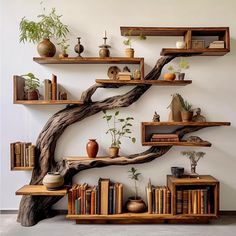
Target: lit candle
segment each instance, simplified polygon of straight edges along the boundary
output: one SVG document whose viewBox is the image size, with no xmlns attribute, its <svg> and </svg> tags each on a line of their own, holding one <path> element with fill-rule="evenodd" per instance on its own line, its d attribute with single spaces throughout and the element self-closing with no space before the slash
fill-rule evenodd
<svg viewBox="0 0 236 236">
<path fill-rule="evenodd" d="M 105 31 L 105 39 L 106 37 L 106 29 Z"/>
</svg>

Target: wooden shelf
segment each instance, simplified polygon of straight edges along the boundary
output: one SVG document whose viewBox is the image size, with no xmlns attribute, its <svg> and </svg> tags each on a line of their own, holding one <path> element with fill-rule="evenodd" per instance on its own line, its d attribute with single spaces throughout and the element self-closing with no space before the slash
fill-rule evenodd
<svg viewBox="0 0 236 236">
<path fill-rule="evenodd" d="M 16 191 L 15 195 L 25 195 L 48 196 L 63 196 L 67 194 L 67 188 L 65 187 L 59 190 L 55 190 L 51 191 L 47 190 L 45 186 L 43 185 L 24 185 L 23 187 Z"/>
<path fill-rule="evenodd" d="M 97 79 L 96 82 L 104 85 L 124 85 L 128 86 L 141 85 L 146 85 L 163 86 L 184 86 L 192 83 L 192 81 L 190 80 L 176 80 L 172 81 L 158 80 L 137 80 L 123 81 L 119 80 L 101 79 Z"/>
<path fill-rule="evenodd" d="M 200 126 L 204 127 L 223 126 L 230 126 L 231 123 L 229 122 L 142 122 L 142 125 L 147 126 Z"/>
<path fill-rule="evenodd" d="M 142 145 L 145 146 L 191 146 L 206 147 L 210 147 L 212 144 L 210 142 L 206 141 L 198 142 L 193 142 L 182 141 L 178 142 L 143 142 Z"/>
<path fill-rule="evenodd" d="M 160 214 L 138 213 L 122 213 L 124 214 L 102 215 L 67 215 L 66 218 L 72 220 L 76 220 L 77 225 L 78 224 L 83 223 L 113 223 L 126 224 L 147 223 L 167 223 L 165 222 L 174 223 L 179 223 L 190 222 L 194 223 L 198 222 L 207 223 L 210 219 L 214 219 L 217 217 L 213 214 L 205 214 L 187 215 L 179 214 L 181 215 L 164 214 Z"/>
<path fill-rule="evenodd" d="M 15 104 L 32 105 L 59 105 L 72 104 L 76 104 L 80 105 L 84 104 L 84 102 L 79 100 L 14 100 L 13 104 L 14 103 Z"/>
<path fill-rule="evenodd" d="M 221 56 L 227 54 L 229 51 L 229 49 L 212 49 L 207 48 L 203 49 L 185 49 L 167 48 L 163 48 L 160 54 L 163 56 L 174 55 L 179 54 L 188 55 L 192 55 L 209 56 Z"/>
<path fill-rule="evenodd" d="M 70 57 L 66 58 L 48 57 L 34 57 L 33 60 L 38 63 L 41 64 L 139 64 L 145 59 L 141 58 L 137 58 L 119 57 L 110 57 L 106 58 L 94 57 Z"/>
<path fill-rule="evenodd" d="M 12 170 L 10 171 L 32 171 L 34 167 L 14 167 L 10 169 Z"/>
</svg>

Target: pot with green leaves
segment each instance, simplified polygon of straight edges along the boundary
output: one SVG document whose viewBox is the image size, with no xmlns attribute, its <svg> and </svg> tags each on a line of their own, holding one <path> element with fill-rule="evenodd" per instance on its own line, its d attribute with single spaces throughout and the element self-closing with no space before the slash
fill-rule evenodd
<svg viewBox="0 0 236 236">
<path fill-rule="evenodd" d="M 104 113 L 103 119 L 105 119 L 107 123 L 108 127 L 108 129 L 106 132 L 106 134 L 110 134 L 112 139 L 111 146 L 109 149 L 109 153 L 110 157 L 117 157 L 119 152 L 120 147 L 122 138 L 126 138 L 131 139 L 131 140 L 134 144 L 136 141 L 135 137 L 132 137 L 130 136 L 132 132 L 131 131 L 132 123 L 131 123 L 134 119 L 133 117 L 119 118 L 118 119 L 119 113 L 119 111 L 116 111 L 114 115 L 110 114 L 108 114 L 104 109 L 103 113 Z"/>
<path fill-rule="evenodd" d="M 139 195 L 138 197 L 138 188 L 137 183 L 139 180 L 139 178 L 141 174 L 142 173 L 138 173 L 137 168 L 136 170 L 133 166 L 128 172 L 129 172 L 129 178 L 134 181 L 134 191 L 135 195 L 131 197 L 129 197 L 127 202 L 126 203 L 126 208 L 128 212 L 135 213 L 140 213 L 145 212 L 146 208 L 146 204 L 145 203 Z"/>
<path fill-rule="evenodd" d="M 43 57 L 52 57 L 54 56 L 56 52 L 56 48 L 55 46 L 50 40 L 51 37 L 55 37 L 56 40 L 65 38 L 67 34 L 69 31 L 68 26 L 63 24 L 60 19 L 63 15 L 57 15 L 56 13 L 56 9 L 52 7 L 51 13 L 47 14 L 46 15 L 45 8 L 43 8 L 43 13 L 37 16 L 39 20 L 38 22 L 27 20 L 24 16 L 22 19 L 20 23 L 20 42 L 29 42 L 38 43 L 37 49 L 40 56 Z"/>
<path fill-rule="evenodd" d="M 67 43 L 68 39 L 62 39 L 58 44 L 59 47 L 60 45 L 60 49 L 59 58 L 67 58 L 68 56 L 67 50 L 70 45 Z"/>
<path fill-rule="evenodd" d="M 185 122 L 187 122 L 192 121 L 193 113 L 192 106 L 189 102 L 188 104 L 188 101 L 183 99 L 181 102 L 182 106 L 183 111 L 182 109 L 181 113 L 182 121 Z"/>
<path fill-rule="evenodd" d="M 28 100 L 38 100 L 39 98 L 39 93 L 38 89 L 40 85 L 39 79 L 32 73 L 29 73 L 21 76 L 25 79 L 25 86 L 24 88 L 27 101 Z"/>
<path fill-rule="evenodd" d="M 181 57 L 178 63 L 178 67 L 175 73 L 178 80 L 184 80 L 185 74 L 186 73 L 181 72 L 188 69 L 189 69 L 190 66 L 189 65 L 188 61 L 186 59 L 182 58 Z"/>
</svg>

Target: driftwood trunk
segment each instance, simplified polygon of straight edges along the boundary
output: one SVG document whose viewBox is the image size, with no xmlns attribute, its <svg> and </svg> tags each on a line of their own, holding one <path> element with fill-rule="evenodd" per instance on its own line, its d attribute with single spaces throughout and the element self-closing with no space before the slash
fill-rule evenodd
<svg viewBox="0 0 236 236">
<path fill-rule="evenodd" d="M 58 112 L 50 118 L 39 135 L 36 145 L 36 161 L 30 184 L 37 185 L 42 184 L 42 181 L 47 172 L 55 171 L 59 171 L 65 180 L 65 184 L 71 184 L 73 176 L 83 170 L 98 167 L 113 165 L 123 165 L 143 163 L 148 162 L 165 154 L 172 146 L 152 147 L 145 152 L 124 157 L 115 158 L 109 161 L 95 160 L 89 161 L 85 163 L 77 162 L 68 162 L 64 161 L 56 162 L 54 159 L 54 154 L 57 141 L 67 127 L 74 123 L 105 110 L 108 110 L 121 107 L 128 107 L 139 99 L 152 85 L 137 86 L 125 94 L 108 98 L 102 101 L 92 102 L 92 96 L 98 88 L 105 87 L 118 87 L 116 86 L 103 86 L 96 83 L 82 94 L 82 99 L 86 104 L 81 106 L 75 105 L 70 105 Z M 24 226 L 32 226 L 41 220 L 51 216 L 51 207 L 62 197 L 32 196 L 23 196 L 21 201 L 17 220 Z M 172 60 L 175 56 L 169 56 L 167 57 L 161 57 L 152 70 L 145 78 L 147 80 L 154 80 L 159 78 L 162 70 L 163 66 Z M 186 127 L 177 131 L 181 138 L 187 133 L 200 129 L 202 127 Z"/>
</svg>

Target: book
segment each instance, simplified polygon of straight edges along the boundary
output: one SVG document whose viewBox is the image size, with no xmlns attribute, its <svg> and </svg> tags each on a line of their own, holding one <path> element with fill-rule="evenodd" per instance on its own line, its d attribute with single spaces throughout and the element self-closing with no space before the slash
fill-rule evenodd
<svg viewBox="0 0 236 236">
<path fill-rule="evenodd" d="M 182 214 L 183 212 L 183 207 L 182 209 L 183 203 L 183 197 L 182 193 L 183 194 L 182 190 L 177 190 L 176 193 L 176 214 Z"/>
<path fill-rule="evenodd" d="M 201 214 L 201 189 L 198 189 L 197 192 L 197 214 Z"/>
<path fill-rule="evenodd" d="M 14 98 L 17 100 L 25 100 L 25 94 L 24 90 L 25 84 L 25 79 L 23 77 L 15 76 L 14 79 L 15 85 L 15 89 L 14 87 L 15 91 L 14 92 L 16 97 Z"/>
<path fill-rule="evenodd" d="M 118 201 L 117 199 L 118 203 L 117 205 L 118 205 L 117 209 L 118 209 L 116 213 L 119 214 L 123 213 L 122 212 L 123 202 L 123 184 L 119 183 L 118 186 Z"/>
<path fill-rule="evenodd" d="M 11 169 L 13 169 L 14 168 L 16 163 L 14 162 L 16 162 L 15 157 L 15 150 L 14 149 L 15 143 L 10 143 L 10 150 L 11 164 Z"/>
<path fill-rule="evenodd" d="M 155 213 L 158 214 L 159 214 L 159 187 L 156 187 L 155 190 Z"/>
<path fill-rule="evenodd" d="M 85 214 L 91 214 L 91 189 L 86 189 L 85 192 Z"/>
<path fill-rule="evenodd" d="M 188 190 L 183 190 L 183 214 L 188 214 Z"/>
<path fill-rule="evenodd" d="M 150 215 L 152 212 L 152 187 L 150 183 L 150 181 L 146 189 L 147 198 L 148 212 Z"/>
<path fill-rule="evenodd" d="M 33 144 L 29 145 L 28 150 L 29 165 L 30 167 L 34 167 L 35 165 L 35 145 L 31 145 Z"/>
<path fill-rule="evenodd" d="M 188 190 L 188 214 L 192 214 L 193 213 L 192 204 L 192 190 Z"/>
<path fill-rule="evenodd" d="M 51 80 L 47 79 L 45 79 L 44 82 L 44 100 L 51 100 L 52 98 L 52 91 Z"/>
<path fill-rule="evenodd" d="M 165 185 L 163 188 L 163 214 L 167 214 L 167 189 Z"/>
<path fill-rule="evenodd" d="M 52 91 L 52 100 L 57 100 L 57 76 L 53 74 L 52 77 L 52 81 L 51 85 Z"/>
<path fill-rule="evenodd" d="M 198 209 L 197 211 L 198 208 L 198 204 L 197 206 L 198 202 L 197 197 L 198 195 L 197 190 L 192 190 L 192 200 L 193 210 L 193 214 L 197 214 L 198 213 Z"/>
<path fill-rule="evenodd" d="M 97 187 L 96 185 L 96 214 L 100 214 L 100 183 Z"/>
<path fill-rule="evenodd" d="M 91 192 L 91 214 L 94 215 L 95 213 L 95 198 L 96 188 L 94 187 Z"/>
<path fill-rule="evenodd" d="M 131 76 L 129 75 L 119 75 L 118 78 L 118 80 L 126 81 L 129 80 L 127 81 L 131 80 Z"/>
<path fill-rule="evenodd" d="M 152 138 L 178 138 L 178 135 L 176 134 L 152 134 Z"/>
<path fill-rule="evenodd" d="M 158 205 L 159 210 L 159 214 L 163 214 L 163 187 L 160 187 L 159 190 L 159 207 Z"/>
<path fill-rule="evenodd" d="M 72 215 L 73 214 L 72 211 L 72 189 L 70 189 L 68 193 L 68 215 Z"/>
<path fill-rule="evenodd" d="M 113 214 L 113 208 L 114 194 L 114 185 L 113 184 L 109 186 L 109 193 L 108 200 L 109 204 L 108 209 L 108 214 Z"/>
<path fill-rule="evenodd" d="M 109 203 L 108 204 L 109 199 L 108 201 L 109 191 L 109 184 L 110 180 L 108 179 L 104 179 L 100 178 L 99 180 L 101 188 L 100 186 L 100 193 L 101 209 L 101 215 L 108 215 L 108 205 Z"/>
<path fill-rule="evenodd" d="M 167 187 L 167 214 L 171 214 L 171 193 L 169 189 Z"/>
<path fill-rule="evenodd" d="M 21 143 L 20 142 L 16 142 L 14 146 L 15 154 L 15 165 L 16 167 L 20 167 L 21 165 Z"/>
</svg>

